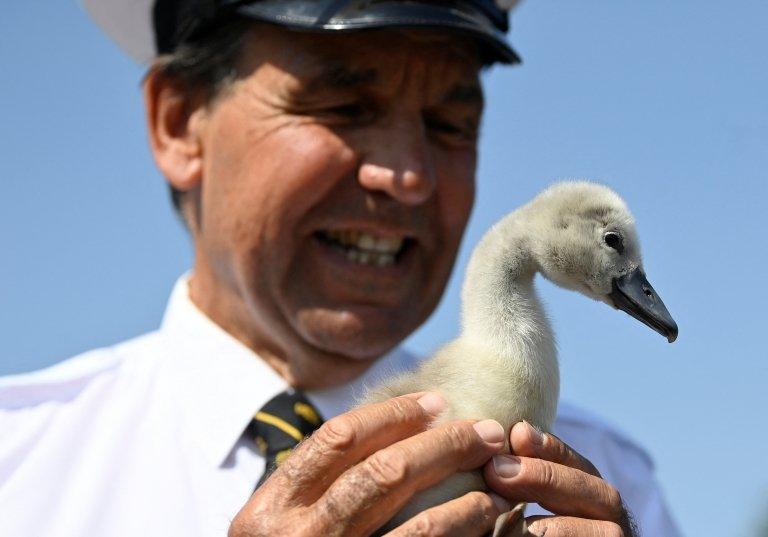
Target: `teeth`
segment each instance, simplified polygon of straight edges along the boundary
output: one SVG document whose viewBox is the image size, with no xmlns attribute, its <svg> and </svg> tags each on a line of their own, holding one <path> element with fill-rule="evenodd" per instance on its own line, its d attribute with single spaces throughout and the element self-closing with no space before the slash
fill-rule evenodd
<svg viewBox="0 0 768 537">
<path fill-rule="evenodd" d="M 358 248 L 366 250 L 374 250 L 378 251 L 378 243 L 376 239 L 372 236 L 367 234 L 362 234 L 356 244 Z"/>
<path fill-rule="evenodd" d="M 348 260 L 361 264 L 370 265 L 381 267 L 392 265 L 395 263 L 395 256 L 390 254 L 384 253 L 363 252 L 353 249 L 348 249 L 345 253 Z"/>
<path fill-rule="evenodd" d="M 379 237 L 356 230 L 337 230 L 323 232 L 324 236 L 341 248 L 348 259 L 357 263 L 382 267 L 393 265 L 396 260 L 396 256 L 401 250 L 405 241 L 404 237 Z"/>
<path fill-rule="evenodd" d="M 401 248 L 404 242 L 402 238 L 393 237 L 389 238 L 384 238 L 382 237 L 377 240 L 373 249 L 379 252 L 390 253 L 394 253 L 398 252 Z"/>
<path fill-rule="evenodd" d="M 381 267 L 388 266 L 394 264 L 395 260 L 395 256 L 388 254 L 379 254 L 375 257 L 377 258 L 376 262 L 377 266 Z"/>
<path fill-rule="evenodd" d="M 404 243 L 404 238 L 400 237 L 377 237 L 370 234 L 352 230 L 344 230 L 340 231 L 330 231 L 323 233 L 326 237 L 346 248 L 353 247 L 358 250 L 373 253 L 397 254 L 401 249 Z"/>
</svg>

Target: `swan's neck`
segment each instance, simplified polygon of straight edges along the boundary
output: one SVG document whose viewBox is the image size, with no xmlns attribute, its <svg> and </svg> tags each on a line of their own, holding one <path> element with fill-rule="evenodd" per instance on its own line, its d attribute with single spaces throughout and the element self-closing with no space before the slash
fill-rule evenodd
<svg viewBox="0 0 768 537">
<path fill-rule="evenodd" d="M 515 212 L 499 222 L 485 235 L 473 254 L 469 264 L 462 295 L 463 306 L 462 319 L 463 330 L 462 339 L 487 350 L 512 370 L 528 372 L 532 377 L 548 379 L 547 397 L 557 397 L 559 374 L 553 333 L 533 285 L 538 265 L 529 230 L 533 226 L 526 226 L 524 213 Z"/>
</svg>

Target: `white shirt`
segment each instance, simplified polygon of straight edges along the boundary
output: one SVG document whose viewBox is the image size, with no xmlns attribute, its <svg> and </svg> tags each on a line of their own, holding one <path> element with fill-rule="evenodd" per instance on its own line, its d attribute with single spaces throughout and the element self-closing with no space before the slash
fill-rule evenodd
<svg viewBox="0 0 768 537">
<path fill-rule="evenodd" d="M 38 372 L 0 378 L 0 533 L 5 537 L 155 536 L 218 537 L 226 535 L 230 521 L 247 500 L 264 468 L 264 459 L 241 434 L 255 413 L 266 402 L 287 387 L 284 381 L 252 352 L 211 321 L 191 303 L 184 278 L 177 282 L 160 330 L 112 347 L 93 351 Z M 604 422 L 568 404 L 561 404 L 554 432 L 588 458 L 621 493 L 648 537 L 678 537 L 654 477 L 651 460 L 636 444 Z M 347 410 L 365 385 L 384 375 L 415 365 L 414 357 L 400 350 L 381 359 L 365 375 L 342 387 L 306 394 L 326 419 Z"/>
</svg>

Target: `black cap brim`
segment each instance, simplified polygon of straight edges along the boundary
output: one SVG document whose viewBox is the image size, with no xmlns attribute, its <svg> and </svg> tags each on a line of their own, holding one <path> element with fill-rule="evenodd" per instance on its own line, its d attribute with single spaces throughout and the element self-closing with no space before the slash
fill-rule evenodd
<svg viewBox="0 0 768 537">
<path fill-rule="evenodd" d="M 485 13 L 471 2 L 440 2 L 394 1 L 364 2 L 364 10 L 359 1 L 346 2 L 310 0 L 262 0 L 237 6 L 234 12 L 254 19 L 277 24 L 294 29 L 312 31 L 354 31 L 376 28 L 445 28 L 457 31 L 478 39 L 489 61 L 510 64 L 520 63 L 521 59 L 507 42 L 504 33 L 498 29 Z"/>
<path fill-rule="evenodd" d="M 459 0 L 436 2 L 413 0 L 379 0 L 375 2 L 356 0 L 133 0 L 80 0 L 95 22 L 129 55 L 141 64 L 149 63 L 156 55 L 171 52 L 187 32 L 180 31 L 180 24 L 193 30 L 217 21 L 218 10 L 238 13 L 251 18 L 299 29 L 321 31 L 353 31 L 372 28 L 399 27 L 407 28 L 424 27 L 453 29 L 476 38 L 483 48 L 487 61 L 511 64 L 520 62 L 520 58 L 506 41 L 505 33 L 508 29 L 509 8 L 517 4 L 518 0 L 504 0 L 507 9 L 498 8 L 499 0 Z M 162 12 L 169 25 L 158 25 L 157 11 Z M 185 7 L 189 17 L 182 21 L 181 7 Z"/>
</svg>

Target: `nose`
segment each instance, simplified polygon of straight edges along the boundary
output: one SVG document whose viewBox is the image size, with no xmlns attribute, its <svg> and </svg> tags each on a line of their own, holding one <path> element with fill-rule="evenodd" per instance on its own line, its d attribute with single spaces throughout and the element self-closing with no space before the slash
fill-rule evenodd
<svg viewBox="0 0 768 537">
<path fill-rule="evenodd" d="M 420 121 L 416 124 L 403 121 L 395 128 L 380 132 L 364 155 L 359 171 L 359 182 L 365 189 L 381 192 L 402 203 L 409 205 L 418 205 L 424 203 L 433 195 L 436 185 L 432 149 L 423 125 Z"/>
</svg>

